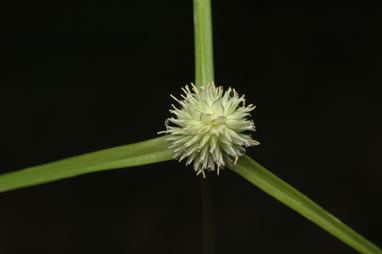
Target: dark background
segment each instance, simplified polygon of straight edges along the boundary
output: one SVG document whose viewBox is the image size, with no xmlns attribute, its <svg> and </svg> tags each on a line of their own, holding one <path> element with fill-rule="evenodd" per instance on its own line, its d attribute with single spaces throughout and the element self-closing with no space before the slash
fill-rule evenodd
<svg viewBox="0 0 382 254">
<path fill-rule="evenodd" d="M 316 11 L 312 9 L 275 9 L 252 6 L 233 8 L 230 1 L 213 1 L 216 84 L 235 87 L 241 93 L 245 93 L 248 102 L 257 105 L 254 118 L 258 130 L 255 137 L 262 145 L 248 150 L 249 155 L 283 179 L 300 190 L 375 244 L 382 247 L 382 171 L 381 94 L 382 40 L 379 35 L 382 23 L 381 10 L 331 9 Z M 1 159 L 0 172 L 7 172 L 83 153 L 153 138 L 164 126 L 164 120 L 169 117 L 170 93 L 180 94 L 180 87 L 194 80 L 193 26 L 192 1 L 130 2 L 127 7 L 115 0 L 104 4 L 78 4 L 65 8 L 24 8 L 2 9 L 1 22 L 2 40 L 0 69 Z M 0 194 L 0 253 L 201 253 L 201 227 L 200 178 L 195 176 L 192 169 L 172 161 L 158 164 L 91 174 L 38 186 Z M 217 228 L 217 253 L 356 253 L 352 249 L 301 216 L 275 200 L 232 172 L 226 170 L 219 176 L 207 176 L 214 184 Z"/>
</svg>

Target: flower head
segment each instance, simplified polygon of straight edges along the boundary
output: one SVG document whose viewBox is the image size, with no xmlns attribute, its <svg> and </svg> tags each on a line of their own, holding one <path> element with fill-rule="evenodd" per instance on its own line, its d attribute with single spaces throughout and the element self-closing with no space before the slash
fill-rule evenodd
<svg viewBox="0 0 382 254">
<path fill-rule="evenodd" d="M 169 148 L 173 151 L 174 157 L 180 161 L 187 158 L 186 165 L 193 163 L 193 167 L 197 174 L 202 173 L 205 177 L 205 170 L 216 171 L 219 175 L 219 170 L 226 165 L 234 165 L 239 157 L 245 153 L 245 147 L 258 145 L 259 143 L 243 132 L 248 131 L 255 131 L 255 126 L 252 120 L 248 120 L 251 111 L 256 107 L 251 104 L 245 107 L 245 100 L 243 94 L 240 98 L 236 90 L 230 88 L 224 92 L 223 86 L 216 87 L 212 82 L 206 86 L 198 88 L 192 84 L 192 90 L 186 85 L 181 96 L 184 100 L 178 100 L 175 96 L 171 95 L 180 105 L 180 110 L 172 104 L 173 109 L 169 111 L 176 116 L 166 120 L 166 131 L 160 132 L 168 134 L 167 140 L 170 144 Z"/>
</svg>

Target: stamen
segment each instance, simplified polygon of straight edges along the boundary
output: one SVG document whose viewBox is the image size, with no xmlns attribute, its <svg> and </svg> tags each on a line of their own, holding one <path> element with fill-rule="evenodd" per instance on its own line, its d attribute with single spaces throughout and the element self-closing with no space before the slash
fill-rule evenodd
<svg viewBox="0 0 382 254">
<path fill-rule="evenodd" d="M 187 96 L 186 98 L 182 93 L 181 96 L 184 100 L 188 100 Z"/>
<path fill-rule="evenodd" d="M 197 87 L 192 83 L 191 84 L 191 85 L 195 93 L 199 93 L 199 91 Z"/>
<path fill-rule="evenodd" d="M 190 93 L 191 95 L 191 92 L 187 84 L 185 87 L 189 94 Z"/>
<path fill-rule="evenodd" d="M 180 103 L 180 102 L 176 97 L 171 94 L 170 95 L 171 99 L 172 98 L 179 103 Z"/>
<path fill-rule="evenodd" d="M 234 97 L 238 97 L 238 94 L 234 88 L 233 91 Z"/>
<path fill-rule="evenodd" d="M 188 93 L 183 87 L 181 88 L 183 92 L 187 95 Z"/>
</svg>

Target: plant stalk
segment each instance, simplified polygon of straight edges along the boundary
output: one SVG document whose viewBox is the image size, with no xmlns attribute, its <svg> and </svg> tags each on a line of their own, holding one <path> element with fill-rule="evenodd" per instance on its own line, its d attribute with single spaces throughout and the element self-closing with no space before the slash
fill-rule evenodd
<svg viewBox="0 0 382 254">
<path fill-rule="evenodd" d="M 194 16 L 194 26 L 195 48 L 195 86 L 200 87 L 206 85 L 210 82 L 214 81 L 213 43 L 212 36 L 211 0 L 193 0 Z M 215 215 L 213 201 L 213 187 L 211 184 L 210 179 L 201 179 L 201 192 L 202 214 L 202 238 L 203 254 L 213 254 L 216 252 L 215 225 Z"/>
<path fill-rule="evenodd" d="M 193 0 L 194 16 L 195 57 L 195 86 L 200 87 L 214 81 L 214 73 L 213 50 L 212 27 L 211 0 Z"/>
<path fill-rule="evenodd" d="M 279 178 L 246 155 L 244 155 L 239 160 L 237 164 L 230 169 L 235 172 L 262 190 L 308 219 L 359 252 L 366 254 L 382 254 L 382 250 L 339 220 L 303 194 Z"/>
<path fill-rule="evenodd" d="M 44 164 L 0 175 L 0 192 L 3 192 L 54 181 L 94 172 L 106 170 L 144 165 L 170 160 L 172 159 L 172 152 L 168 150 L 165 140 L 165 136 L 133 144 L 120 146 L 80 155 L 57 161 Z"/>
<path fill-rule="evenodd" d="M 205 254 L 216 254 L 216 236 L 215 217 L 213 183 L 211 182 L 212 178 L 206 179 L 201 179 L 201 195 L 202 217 L 202 230 L 203 252 Z"/>
</svg>

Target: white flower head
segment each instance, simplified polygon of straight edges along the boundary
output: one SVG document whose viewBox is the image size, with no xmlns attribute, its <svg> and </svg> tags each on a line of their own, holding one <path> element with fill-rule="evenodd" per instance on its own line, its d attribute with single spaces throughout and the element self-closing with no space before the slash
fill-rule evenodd
<svg viewBox="0 0 382 254">
<path fill-rule="evenodd" d="M 248 131 L 255 131 L 255 126 L 253 121 L 248 119 L 250 112 L 256 108 L 251 104 L 245 107 L 245 99 L 243 94 L 240 98 L 235 89 L 228 88 L 225 92 L 222 86 L 216 87 L 212 82 L 206 86 L 198 88 L 192 84 L 192 90 L 186 85 L 181 96 L 184 100 L 178 100 L 175 96 L 171 95 L 180 105 L 180 110 L 172 104 L 173 109 L 169 111 L 176 116 L 165 120 L 166 131 L 160 132 L 168 134 L 166 139 L 169 144 L 169 148 L 174 152 L 174 157 L 180 161 L 187 158 L 186 165 L 193 163 L 193 167 L 198 176 L 201 172 L 205 177 L 205 171 L 216 171 L 219 175 L 219 170 L 228 165 L 236 164 L 238 157 L 245 153 L 245 147 L 258 145 L 259 143 L 243 132 Z"/>
</svg>

